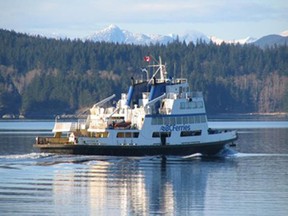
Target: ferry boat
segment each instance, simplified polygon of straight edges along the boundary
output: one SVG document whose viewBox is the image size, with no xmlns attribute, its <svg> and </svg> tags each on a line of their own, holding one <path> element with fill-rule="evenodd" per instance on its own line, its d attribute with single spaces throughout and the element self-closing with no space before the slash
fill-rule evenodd
<svg viewBox="0 0 288 216">
<path fill-rule="evenodd" d="M 68 122 L 62 121 L 56 118 L 53 130 L 55 136 L 51 137 L 37 137 L 34 146 L 44 152 L 66 154 L 97 155 L 122 156 L 153 156 L 157 155 L 164 156 L 187 156 L 199 153 L 203 155 L 214 155 L 223 149 L 225 145 L 232 144 L 237 138 L 237 134 L 235 130 L 216 130 L 208 127 L 207 118 L 203 96 L 201 92 L 195 92 L 191 91 L 187 79 L 181 78 L 168 78 L 166 68 L 159 56 L 159 61 L 154 65 L 148 65 L 153 71 L 151 78 L 147 69 L 143 69 L 147 76 L 145 80 L 135 80 L 131 78 L 131 84 L 127 93 L 121 93 L 121 99 L 113 106 L 107 106 L 108 102 L 115 98 L 114 94 L 93 105 L 90 109 L 90 113 L 87 117 L 87 119 Z"/>
</svg>

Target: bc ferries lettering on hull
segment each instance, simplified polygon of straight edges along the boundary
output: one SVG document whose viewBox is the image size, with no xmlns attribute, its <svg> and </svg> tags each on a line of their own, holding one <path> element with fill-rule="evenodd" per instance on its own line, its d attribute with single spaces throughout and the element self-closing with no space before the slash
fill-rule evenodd
<svg viewBox="0 0 288 216">
<path fill-rule="evenodd" d="M 149 77 L 149 73 L 147 69 L 142 70 L 147 73 L 147 80 L 134 80 L 132 77 L 132 83 L 127 93 L 122 93 L 121 98 L 114 107 L 106 107 L 107 103 L 115 97 L 115 94 L 93 105 L 87 119 L 74 122 L 62 122 L 56 119 L 55 124 L 53 129 L 54 137 L 37 137 L 34 146 L 44 152 L 53 153 L 93 155 L 126 156 L 178 155 L 183 156 L 199 153 L 206 155 L 213 155 L 218 153 L 227 144 L 232 143 L 237 139 L 237 135 L 236 131 L 223 130 L 213 130 L 208 127 L 206 112 L 203 97 L 201 92 L 191 92 L 187 79 L 181 78 L 177 79 L 167 78 L 167 73 L 166 68 L 159 57 L 159 62 L 155 65 L 147 66 L 154 69 L 152 77 Z M 145 60 L 150 60 L 151 56 L 147 56 Z"/>
</svg>

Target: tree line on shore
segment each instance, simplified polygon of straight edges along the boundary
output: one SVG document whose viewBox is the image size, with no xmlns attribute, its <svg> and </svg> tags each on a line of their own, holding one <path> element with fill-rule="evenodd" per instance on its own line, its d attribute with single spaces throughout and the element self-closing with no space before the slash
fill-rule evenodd
<svg viewBox="0 0 288 216">
<path fill-rule="evenodd" d="M 185 77 L 195 91 L 203 91 L 208 113 L 246 113 L 288 112 L 288 49 L 287 45 L 262 49 L 253 45 L 225 44 L 218 45 L 211 43 L 200 42 L 196 44 L 176 41 L 166 45 L 134 45 L 64 39 L 50 39 L 39 36 L 33 36 L 0 29 L 0 117 L 6 114 L 17 115 L 21 114 L 27 117 L 50 117 L 59 114 L 73 114 L 78 110 L 91 106 L 96 102 L 116 92 L 118 99 L 121 92 L 126 92 L 130 82 L 130 77 L 145 78 L 146 74 L 142 72 L 141 68 L 146 67 L 147 63 L 143 61 L 143 56 L 152 55 L 156 58 L 160 55 L 166 66 L 170 77 Z"/>
</svg>

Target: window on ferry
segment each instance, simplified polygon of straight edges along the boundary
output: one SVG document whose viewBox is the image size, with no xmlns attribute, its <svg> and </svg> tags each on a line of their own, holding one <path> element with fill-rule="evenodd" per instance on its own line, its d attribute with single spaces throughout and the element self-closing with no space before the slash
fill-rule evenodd
<svg viewBox="0 0 288 216">
<path fill-rule="evenodd" d="M 129 132 L 118 132 L 117 134 L 117 138 L 130 138 L 131 137 L 131 133 Z"/>
<path fill-rule="evenodd" d="M 188 117 L 183 117 L 183 124 L 188 124 L 189 122 L 189 117 L 187 116 Z"/>
<path fill-rule="evenodd" d="M 152 137 L 155 137 L 153 138 L 158 137 L 171 137 L 171 132 L 153 132 L 152 135 Z"/>
<path fill-rule="evenodd" d="M 139 132 L 133 132 L 132 135 L 133 138 L 138 138 L 139 136 Z"/>
<path fill-rule="evenodd" d="M 123 135 L 127 138 L 131 138 L 132 137 L 132 133 L 128 132 L 127 132 Z"/>
<path fill-rule="evenodd" d="M 189 116 L 189 123 L 193 124 L 194 122 L 194 116 Z"/>
<path fill-rule="evenodd" d="M 176 117 L 176 120 L 177 124 L 184 124 L 182 122 L 182 118 L 183 117 L 180 116 Z"/>
<path fill-rule="evenodd" d="M 206 116 L 204 115 L 201 116 L 201 120 L 202 124 L 204 122 L 206 122 Z"/>
<path fill-rule="evenodd" d="M 176 120 L 175 117 L 171 117 L 170 120 L 170 124 L 173 125 L 174 125 Z"/>
<path fill-rule="evenodd" d="M 124 138 L 125 136 L 124 132 L 118 132 L 117 134 L 117 138 Z"/>
<path fill-rule="evenodd" d="M 200 116 L 195 116 L 195 123 L 200 123 Z"/>
<path fill-rule="evenodd" d="M 95 135 L 96 138 L 107 138 L 109 135 L 109 133 L 107 132 L 96 132 Z"/>
<path fill-rule="evenodd" d="M 170 120 L 169 122 L 170 118 L 169 120 L 170 117 L 167 117 L 163 118 L 163 123 L 167 125 L 170 124 Z"/>
<path fill-rule="evenodd" d="M 200 136 L 202 132 L 201 130 L 196 130 L 192 131 L 181 131 L 180 135 L 181 137 L 192 136 Z"/>
<path fill-rule="evenodd" d="M 157 123 L 158 125 L 162 125 L 163 123 L 163 118 L 161 117 L 157 117 Z"/>
<path fill-rule="evenodd" d="M 160 137 L 160 132 L 153 132 L 152 135 L 152 137 Z"/>
<path fill-rule="evenodd" d="M 118 132 L 117 134 L 117 138 L 138 138 L 139 136 L 139 132 Z"/>
</svg>

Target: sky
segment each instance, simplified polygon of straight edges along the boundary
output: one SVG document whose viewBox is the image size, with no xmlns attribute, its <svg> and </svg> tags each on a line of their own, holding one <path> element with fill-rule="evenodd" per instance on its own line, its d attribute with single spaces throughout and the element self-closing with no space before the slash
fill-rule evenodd
<svg viewBox="0 0 288 216">
<path fill-rule="evenodd" d="M 270 34 L 279 34 L 284 31 L 288 30 L 288 0 L 0 0 L 0 28 L 20 32 L 36 34 L 42 34 L 48 36 L 53 34 L 75 38 L 87 36 L 112 24 L 134 33 L 155 34 L 167 35 L 172 33 L 177 34 L 182 34 L 192 31 L 198 31 L 203 33 L 208 36 L 214 36 L 226 40 L 231 40 L 245 38 L 249 36 L 257 38 Z"/>
</svg>

